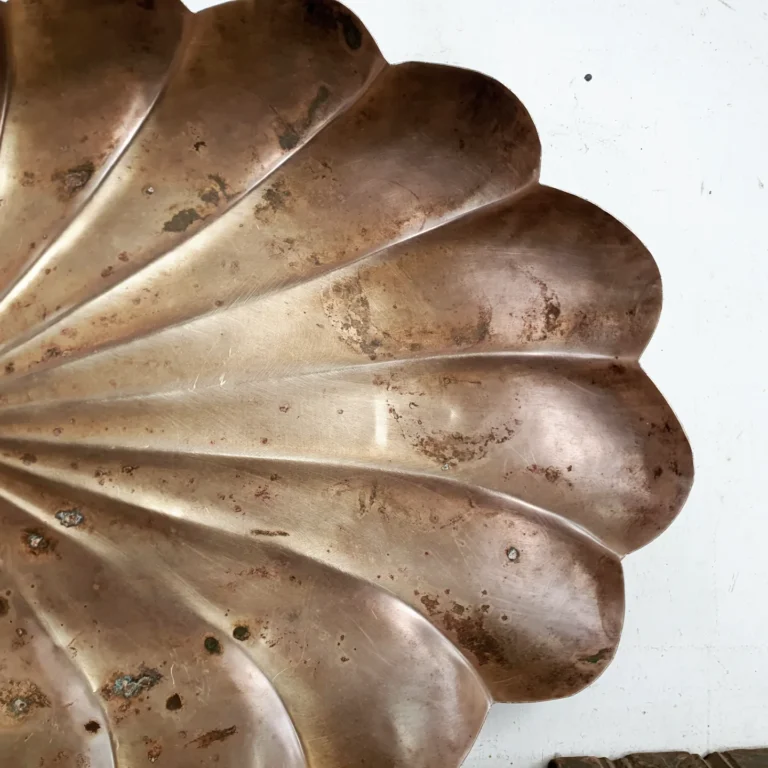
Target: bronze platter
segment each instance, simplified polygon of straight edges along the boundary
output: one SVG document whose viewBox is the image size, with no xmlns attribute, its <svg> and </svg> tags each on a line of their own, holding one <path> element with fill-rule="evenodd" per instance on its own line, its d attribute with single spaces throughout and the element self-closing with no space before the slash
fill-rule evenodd
<svg viewBox="0 0 768 768">
<path fill-rule="evenodd" d="M 176 0 L 12 0 L 0 10 L 0 82 L 3 90 L 0 174 L 0 765 L 12 768 L 132 768 L 143 765 L 296 768 L 459 766 L 494 701 L 534 702 L 573 694 L 599 676 L 615 653 L 623 619 L 622 557 L 653 539 L 676 516 L 692 484 L 692 458 L 682 427 L 637 362 L 657 322 L 661 304 L 660 275 L 648 251 L 622 224 L 588 202 L 539 184 L 540 143 L 528 112 L 504 86 L 478 73 L 421 63 L 388 66 L 358 19 L 330 0 L 248 0 L 191 14 Z"/>
</svg>

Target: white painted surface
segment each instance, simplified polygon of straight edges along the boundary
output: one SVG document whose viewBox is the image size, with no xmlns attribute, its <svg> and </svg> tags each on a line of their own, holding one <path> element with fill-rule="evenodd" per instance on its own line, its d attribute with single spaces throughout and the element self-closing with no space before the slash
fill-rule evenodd
<svg viewBox="0 0 768 768">
<path fill-rule="evenodd" d="M 726 746 L 768 745 L 768 511 L 763 490 L 768 487 L 768 363 L 768 119 L 768 1 L 759 0 L 517 0 L 348 0 L 391 60 L 422 59 L 476 68 L 501 80 L 522 99 L 536 122 L 544 146 L 542 180 L 591 200 L 621 219 L 649 246 L 660 267 L 666 292 L 661 324 L 642 361 L 687 428 L 696 459 L 697 477 L 689 502 L 675 524 L 658 541 L 625 560 L 628 609 L 625 630 L 617 658 L 597 684 L 572 699 L 547 704 L 495 706 L 467 764 L 468 768 L 537 765 L 555 754 L 620 754 L 638 750 L 685 749 L 702 752 Z"/>
<path fill-rule="evenodd" d="M 768 2 L 762 0 L 388 0 L 346 0 L 377 39 L 389 61 L 417 59 L 454 64 L 486 72 L 504 82 L 523 100 L 537 124 L 544 148 L 542 181 L 590 199 L 625 222 L 649 247 L 659 263 L 666 291 L 661 324 L 644 358 L 644 366 L 676 410 L 690 437 L 696 458 L 697 480 L 684 512 L 666 535 L 625 561 L 628 608 L 625 631 L 616 661 L 593 687 L 571 699 L 547 704 L 495 706 L 466 767 L 536 766 L 555 754 L 599 753 L 614 756 L 637 750 L 685 749 L 704 752 L 725 746 L 768 745 L 768 513 L 763 494 L 768 453 L 767 330 L 763 314 L 768 304 L 768 154 Z M 188 0 L 194 10 L 214 3 L 209 0 Z"/>
</svg>

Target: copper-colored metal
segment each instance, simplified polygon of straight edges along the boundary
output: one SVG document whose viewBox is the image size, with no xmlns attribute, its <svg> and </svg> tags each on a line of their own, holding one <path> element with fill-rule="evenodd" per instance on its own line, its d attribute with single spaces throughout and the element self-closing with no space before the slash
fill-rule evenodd
<svg viewBox="0 0 768 768">
<path fill-rule="evenodd" d="M 478 732 L 491 701 L 536 701 L 573 694 L 598 676 L 615 653 L 624 612 L 621 556 L 653 539 L 678 513 L 692 482 L 692 456 L 680 425 L 637 363 L 661 310 L 661 281 L 650 254 L 622 225 L 588 202 L 538 184 L 540 145 L 528 112 L 503 86 L 477 73 L 426 64 L 387 66 L 358 19 L 328 0 L 256 0 L 219 6 L 194 16 L 172 0 L 12 0 L 0 11 L 7 104 L 0 150 L 0 515 L 0 574 L 0 763 L 4 766 L 195 766 L 458 766 Z"/>
</svg>

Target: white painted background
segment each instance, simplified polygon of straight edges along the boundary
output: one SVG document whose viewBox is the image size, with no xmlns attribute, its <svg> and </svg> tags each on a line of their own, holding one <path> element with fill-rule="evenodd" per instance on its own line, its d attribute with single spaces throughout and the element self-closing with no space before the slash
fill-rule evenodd
<svg viewBox="0 0 768 768">
<path fill-rule="evenodd" d="M 597 684 L 572 699 L 544 704 L 495 706 L 467 764 L 468 768 L 533 767 L 556 754 L 596 753 L 614 756 L 637 750 L 685 749 L 702 752 L 725 747 L 768 745 L 768 510 L 763 493 L 768 484 L 768 363 L 768 166 L 768 0 L 486 0 L 346 0 L 374 35 L 390 62 L 415 59 L 458 65 L 486 72 L 508 85 L 524 102 L 536 122 L 544 147 L 542 181 L 592 200 L 626 223 L 654 253 L 664 279 L 665 301 L 660 326 L 643 359 L 645 367 L 676 410 L 689 435 L 695 453 L 697 477 L 690 500 L 677 522 L 655 543 L 626 559 L 628 614 L 617 658 Z M 213 4 L 210 0 L 189 0 L 197 8 Z"/>
<path fill-rule="evenodd" d="M 768 340 L 768 0 L 603 0 L 348 0 L 392 62 L 413 59 L 441 62 L 480 70 L 501 80 L 521 98 L 534 118 L 544 146 L 542 181 L 592 200 L 627 224 L 649 246 L 661 269 L 666 297 L 660 326 L 642 361 L 690 434 L 698 473 L 690 500 L 676 523 L 658 541 L 625 560 L 628 609 L 626 627 L 616 660 L 596 684 L 572 699 L 544 704 L 495 706 L 467 764 L 468 768 L 533 767 L 555 754 L 621 754 L 638 750 L 684 749 L 703 752 L 730 746 L 768 745 L 768 413 L 766 389 Z"/>
</svg>

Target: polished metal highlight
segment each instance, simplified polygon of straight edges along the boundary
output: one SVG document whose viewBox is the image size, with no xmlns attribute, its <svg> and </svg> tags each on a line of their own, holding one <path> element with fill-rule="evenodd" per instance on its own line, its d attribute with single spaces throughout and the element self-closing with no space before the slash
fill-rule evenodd
<svg viewBox="0 0 768 768">
<path fill-rule="evenodd" d="M 357 18 L 330 0 L 249 0 L 190 14 L 176 0 L 12 0 L 0 10 L 0 82 L 4 90 L 0 180 L 0 766 L 131 768 L 142 765 L 295 768 L 459 766 L 494 701 L 534 702 L 573 694 L 597 678 L 615 654 L 623 618 L 622 556 L 650 541 L 675 518 L 692 484 L 692 458 L 682 427 L 637 362 L 657 322 L 662 298 L 658 270 L 646 249 L 624 226 L 589 202 L 539 184 L 540 143 L 524 106 L 500 84 L 476 72 L 418 63 L 389 66 Z"/>
</svg>

